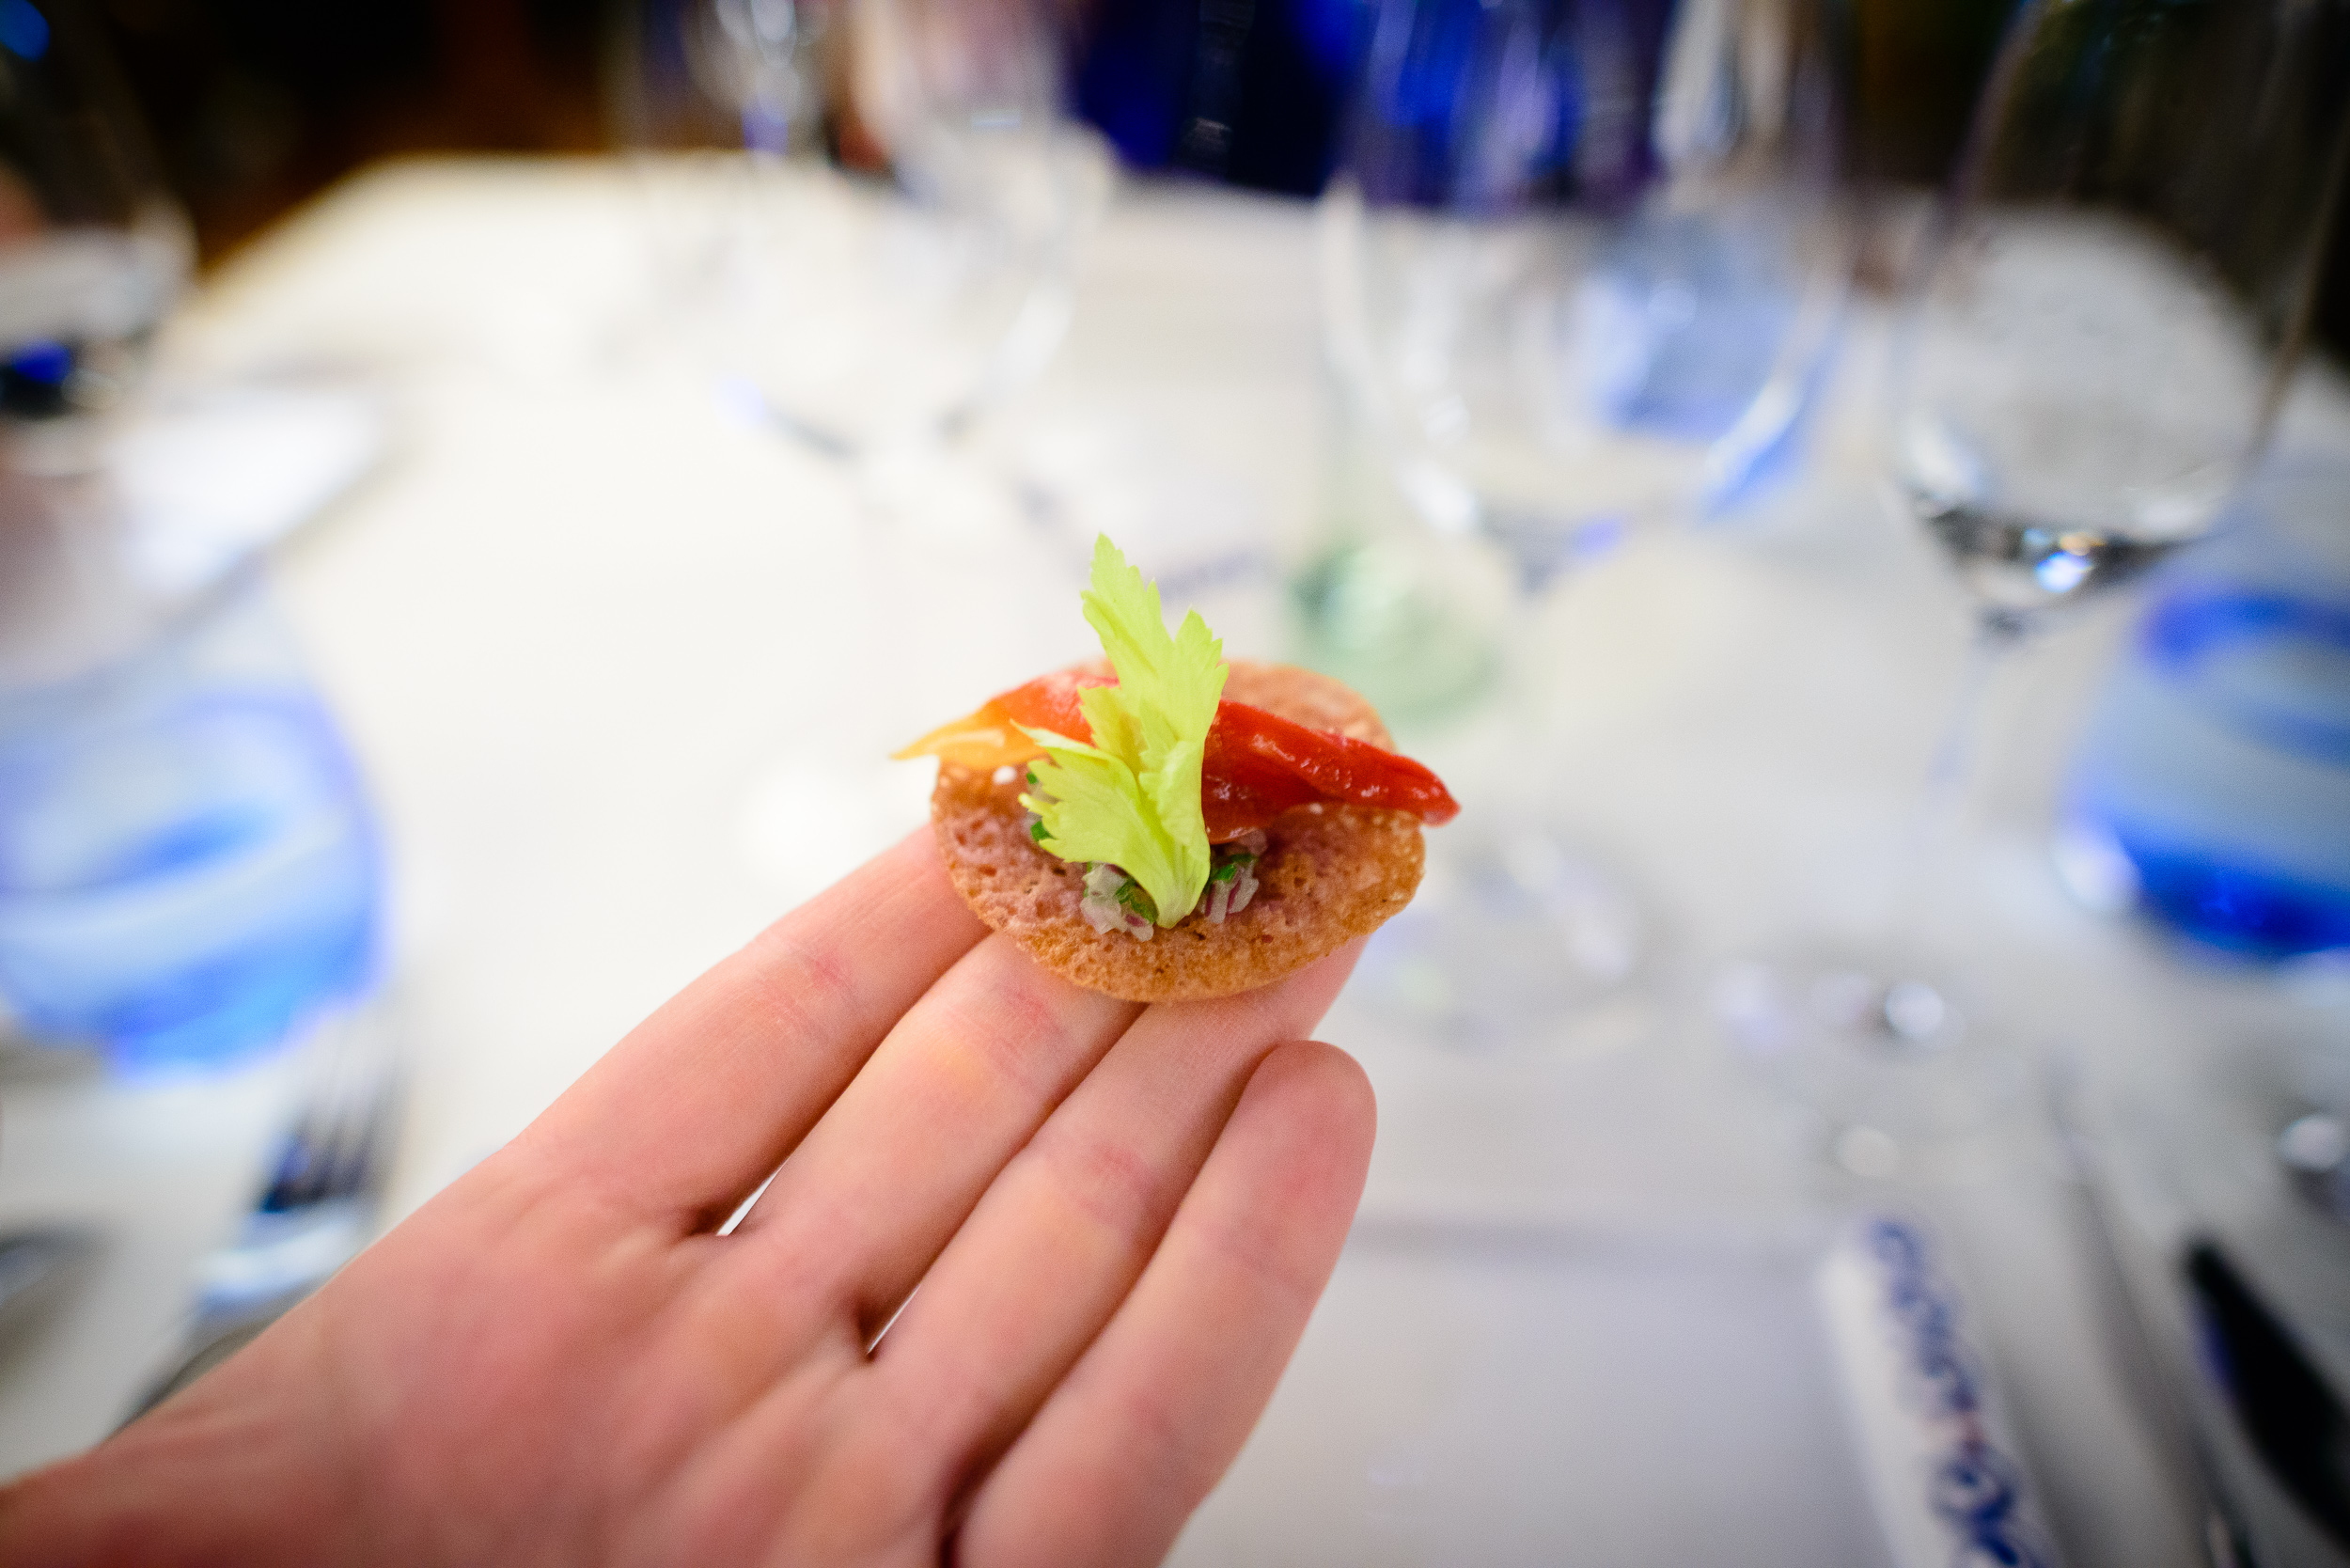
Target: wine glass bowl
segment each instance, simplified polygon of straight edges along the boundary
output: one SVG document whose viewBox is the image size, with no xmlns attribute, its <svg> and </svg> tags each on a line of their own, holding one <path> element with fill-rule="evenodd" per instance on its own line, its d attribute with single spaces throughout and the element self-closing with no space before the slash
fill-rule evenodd
<svg viewBox="0 0 2350 1568">
<path fill-rule="evenodd" d="M 620 137 L 644 153 L 694 153 L 698 170 L 654 159 L 646 212 L 679 306 L 698 320 L 705 358 L 739 398 L 814 450 L 854 462 L 946 439 L 1042 368 L 1066 330 L 1076 246 L 1107 196 L 1107 163 L 1097 143 L 1062 116 L 1062 15 L 1043 0 L 639 0 L 619 35 L 615 87 Z"/>
<path fill-rule="evenodd" d="M 1322 227 L 1326 342 L 1342 400 L 1372 475 L 1420 540 L 1497 563 L 1509 584 L 1493 634 L 1504 742 L 1457 780 L 1469 813 L 1434 842 L 1422 907 L 1372 950 L 1370 971 L 1436 1036 L 1479 1044 L 1499 1040 L 1582 1049 L 1649 1010 L 1663 923 L 1610 861 L 1557 821 L 1543 783 L 1558 768 L 1556 725 L 1534 610 L 1557 582 L 1614 549 L 1633 528 L 1691 515 L 1739 494 L 1793 435 L 1830 335 L 1845 273 L 1828 184 L 1836 130 L 1824 8 L 1809 4 L 1609 5 L 1582 0 L 1382 0 L 1370 8 L 1368 47 Z M 1348 583 L 1381 570 L 1368 548 L 1308 580 L 1316 604 L 1349 604 Z M 1332 648 L 1352 642 L 1343 626 L 1315 627 Z"/>
<path fill-rule="evenodd" d="M 2032 4 L 2013 18 L 1957 175 L 1907 288 L 1896 331 L 1888 473 L 1901 512 L 1949 557 L 1979 616 L 1975 652 L 1893 879 L 1892 910 L 1867 940 L 1799 941 L 1717 970 L 1709 998 L 1718 1037 L 1834 1124 L 1866 1116 L 1888 1173 L 1902 1144 L 1933 1138 L 1937 1106 L 1966 1101 L 2014 1041 L 1982 1021 L 1922 1052 L 1894 1014 L 1904 1000 L 1966 1015 L 1950 999 L 1966 993 L 1946 864 L 1968 783 L 1976 714 L 2007 652 L 2048 619 L 2212 531 L 2268 437 L 2305 334 L 2318 260 L 2350 141 L 2350 8 L 2330 5 Z"/>
<path fill-rule="evenodd" d="M 1958 565 L 1963 581 L 1995 617 L 2029 618 L 2121 581 L 2208 531 L 2266 439 L 2302 337 L 2342 145 L 2350 24 L 2330 6 L 2069 7 L 2032 4 L 2014 20 L 1963 173 L 1908 298 L 1890 467 L 1906 507 Z"/>
<path fill-rule="evenodd" d="M 1793 427 L 1842 281 L 1822 179 L 1834 125 L 1809 7 L 1609 8 L 1557 3 L 1394 0 L 1374 8 L 1370 53 L 1341 168 L 1325 205 L 1324 258 L 1332 355 L 1360 416 L 1382 439 L 1399 491 L 1424 522 L 1444 534 L 1480 534 L 1505 550 L 1531 587 L 1569 563 L 1584 529 L 1675 515 L 1731 494 Z"/>
<path fill-rule="evenodd" d="M 2209 530 L 2262 442 L 2275 403 L 2282 342 L 2264 339 L 2212 272 L 2145 227 L 2092 212 L 2031 211 L 1970 213 L 1946 245 L 1916 304 L 1893 450 L 1894 478 L 1910 511 L 1958 565 L 1964 584 L 1990 608 L 2033 614 L 2123 580 Z"/>
</svg>

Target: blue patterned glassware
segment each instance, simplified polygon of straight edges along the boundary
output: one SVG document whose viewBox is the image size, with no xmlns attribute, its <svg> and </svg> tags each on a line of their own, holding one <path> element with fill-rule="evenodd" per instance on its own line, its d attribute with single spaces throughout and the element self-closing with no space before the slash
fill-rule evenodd
<svg viewBox="0 0 2350 1568">
<path fill-rule="evenodd" d="M 2163 572 L 2130 656 L 2109 681 L 2077 750 L 2068 782 L 2056 857 L 2069 886 L 2095 906 L 2130 907 L 2208 946 L 2253 958 L 2280 959 L 2350 949 L 2350 536 L 2342 526 L 2344 467 L 2303 462 L 2264 475 L 2248 494 L 2237 525 Z"/>
<path fill-rule="evenodd" d="M 138 1075 L 219 1065 L 271 1049 L 317 1011 L 367 991 L 378 971 L 380 877 L 378 837 L 354 768 L 337 727 L 302 670 L 256 579 L 246 575 L 183 610 L 152 638 L 72 677 L 0 689 L 0 997 L 33 1042 L 102 1046 L 118 1072 Z"/>
</svg>

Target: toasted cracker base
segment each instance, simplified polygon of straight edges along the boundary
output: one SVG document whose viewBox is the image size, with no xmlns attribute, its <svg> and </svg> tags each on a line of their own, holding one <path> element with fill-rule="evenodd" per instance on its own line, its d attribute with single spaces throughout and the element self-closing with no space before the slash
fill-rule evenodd
<svg viewBox="0 0 2350 1568">
<path fill-rule="evenodd" d="M 1215 925 L 1196 915 L 1143 942 L 1120 932 L 1097 933 L 1081 915 L 1083 868 L 1047 854 L 1030 839 L 1018 799 L 1023 782 L 942 763 L 932 798 L 932 818 L 941 851 L 954 885 L 989 927 L 1010 936 L 1047 968 L 1086 988 L 1135 1002 L 1213 997 L 1263 986 L 1376 928 L 1406 904 L 1419 883 L 1425 855 L 1419 821 L 1409 813 L 1328 803 L 1292 808 L 1266 828 L 1270 847 L 1254 869 L 1260 885 L 1247 908 Z M 1224 695 L 1307 724 L 1387 745 L 1389 736 L 1370 706 L 1344 685 L 1306 670 L 1233 661 Z"/>
</svg>

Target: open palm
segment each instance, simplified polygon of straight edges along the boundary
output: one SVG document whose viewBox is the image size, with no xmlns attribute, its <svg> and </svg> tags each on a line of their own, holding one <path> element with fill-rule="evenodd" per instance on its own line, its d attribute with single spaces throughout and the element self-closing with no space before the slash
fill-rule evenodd
<svg viewBox="0 0 2350 1568">
<path fill-rule="evenodd" d="M 1303 1042 L 1343 981 L 1353 949 L 1259 994 L 1144 1010 L 1071 988 L 985 931 L 952 892 L 925 833 L 878 859 L 701 978 L 630 1035 L 525 1133 L 437 1197 L 234 1358 L 98 1449 L 0 1492 L 0 1560 L 9 1563 L 787 1564 L 1154 1562 L 1237 1450 L 1272 1389 L 1334 1262 L 1364 1180 L 1374 1115 L 1361 1071 L 1337 1050 Z M 718 1230 L 772 1170 L 775 1179 L 737 1228 Z"/>
</svg>

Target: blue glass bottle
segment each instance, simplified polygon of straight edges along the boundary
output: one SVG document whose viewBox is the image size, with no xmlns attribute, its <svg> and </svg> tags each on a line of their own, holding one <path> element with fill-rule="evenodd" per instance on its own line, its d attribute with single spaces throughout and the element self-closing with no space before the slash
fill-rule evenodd
<svg viewBox="0 0 2350 1568">
<path fill-rule="evenodd" d="M 2108 682 L 2083 737 L 2066 789 L 2057 855 L 2069 885 L 2094 903 L 2135 903 L 2144 914 L 2213 949 L 2272 961 L 2350 948 L 2350 463 L 2305 461 L 2270 471 L 2250 491 L 2233 526 L 2161 574 L 2130 657 Z"/>
<path fill-rule="evenodd" d="M 249 568 L 166 606 L 136 602 L 134 581 L 66 584 L 79 596 L 43 630 L 12 638 L 13 667 L 0 668 L 0 1002 L 34 1043 L 99 1045 L 119 1074 L 136 1076 L 218 1066 L 259 1054 L 291 1038 L 310 1016 L 368 990 L 378 970 L 381 855 L 371 815 L 347 748 L 270 605 L 258 571 Z M 60 606 L 55 592 L 9 597 L 14 608 Z M 92 537 L 80 556 L 119 568 Z"/>
</svg>

